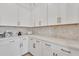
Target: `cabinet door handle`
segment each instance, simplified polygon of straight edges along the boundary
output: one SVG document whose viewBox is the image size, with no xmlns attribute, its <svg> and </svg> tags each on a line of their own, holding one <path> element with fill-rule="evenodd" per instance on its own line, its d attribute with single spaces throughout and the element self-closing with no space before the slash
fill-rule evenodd
<svg viewBox="0 0 79 59">
<path fill-rule="evenodd" d="M 35 43 L 33 43 L 33 48 L 35 48 Z"/>
<path fill-rule="evenodd" d="M 29 39 L 32 40 L 34 39 Z"/>
<path fill-rule="evenodd" d="M 22 42 L 22 46 L 23 48 L 23 44 Z"/>
<path fill-rule="evenodd" d="M 55 56 L 55 53 L 53 53 L 53 56 Z"/>
<path fill-rule="evenodd" d="M 23 43 L 20 43 L 20 48 L 24 47 L 23 46 Z"/>
<path fill-rule="evenodd" d="M 40 43 L 40 41 L 35 41 L 38 43 Z"/>
<path fill-rule="evenodd" d="M 53 56 L 59 56 L 55 53 L 53 53 Z"/>
<path fill-rule="evenodd" d="M 21 45 L 20 43 L 20 47 L 21 49 Z"/>
<path fill-rule="evenodd" d="M 71 53 L 71 51 L 68 51 L 64 49 L 61 49 L 61 51 L 69 53 Z"/>
<path fill-rule="evenodd" d="M 56 53 L 55 56 L 58 56 Z"/>
<path fill-rule="evenodd" d="M 51 46 L 51 45 L 46 43 L 45 45 L 47 46 Z"/>
<path fill-rule="evenodd" d="M 11 42 L 15 42 L 13 39 L 12 41 L 8 41 Z"/>
<path fill-rule="evenodd" d="M 25 40 L 26 40 L 26 38 L 22 39 Z"/>
</svg>

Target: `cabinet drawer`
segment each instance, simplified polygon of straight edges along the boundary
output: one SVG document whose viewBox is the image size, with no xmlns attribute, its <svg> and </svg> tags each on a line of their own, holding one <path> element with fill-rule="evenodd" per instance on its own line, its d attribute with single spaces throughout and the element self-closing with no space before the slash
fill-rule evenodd
<svg viewBox="0 0 79 59">
<path fill-rule="evenodd" d="M 71 52 L 71 56 L 79 56 L 79 49 L 73 48 L 68 48 Z"/>
</svg>

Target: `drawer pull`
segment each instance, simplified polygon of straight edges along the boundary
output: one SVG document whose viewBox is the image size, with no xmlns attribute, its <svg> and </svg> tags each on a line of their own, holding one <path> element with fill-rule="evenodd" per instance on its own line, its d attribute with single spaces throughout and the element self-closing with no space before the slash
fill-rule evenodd
<svg viewBox="0 0 79 59">
<path fill-rule="evenodd" d="M 27 38 L 23 39 L 23 40 L 27 40 L 25 39 Z"/>
<path fill-rule="evenodd" d="M 29 39 L 32 40 L 34 39 Z"/>
<path fill-rule="evenodd" d="M 35 41 L 38 43 L 40 43 L 40 41 Z"/>
<path fill-rule="evenodd" d="M 53 56 L 55 56 L 55 53 L 53 53 Z"/>
<path fill-rule="evenodd" d="M 9 41 L 12 42 L 16 42 L 14 41 Z"/>
<path fill-rule="evenodd" d="M 71 53 L 71 51 L 66 51 L 68 50 L 61 49 L 61 51 L 69 53 Z"/>
<path fill-rule="evenodd" d="M 33 43 L 33 48 L 35 48 L 35 43 Z"/>
<path fill-rule="evenodd" d="M 53 53 L 53 56 L 59 56 L 55 53 Z"/>
<path fill-rule="evenodd" d="M 47 46 L 51 46 L 51 45 L 46 43 L 45 45 Z"/>
<path fill-rule="evenodd" d="M 23 43 L 20 43 L 20 48 L 24 47 L 23 46 Z"/>
</svg>

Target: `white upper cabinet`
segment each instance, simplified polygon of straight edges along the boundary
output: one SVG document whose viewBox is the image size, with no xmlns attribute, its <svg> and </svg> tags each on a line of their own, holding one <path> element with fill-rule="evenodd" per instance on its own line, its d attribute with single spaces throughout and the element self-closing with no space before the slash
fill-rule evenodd
<svg viewBox="0 0 79 59">
<path fill-rule="evenodd" d="M 39 22 L 40 18 L 39 20 L 40 13 L 40 9 L 38 5 L 38 8 L 36 5 L 36 8 L 32 9 L 31 12 L 32 16 L 31 14 L 32 18 L 33 21 L 34 25 L 35 26 L 39 26 Z"/>
<path fill-rule="evenodd" d="M 48 6 L 48 25 L 51 25 L 62 24 L 63 20 L 66 20 L 66 4 L 62 3 L 49 3 Z"/>
<path fill-rule="evenodd" d="M 41 4 L 40 7 L 40 16 L 39 20 L 40 18 L 39 24 L 42 26 L 46 26 L 47 24 L 47 17 L 48 19 L 47 14 L 47 4 Z"/>
<path fill-rule="evenodd" d="M 79 16 L 78 18 L 79 13 L 78 15 L 79 11 L 78 12 L 79 8 L 79 4 L 77 3 L 51 3 L 53 4 L 48 4 L 48 25 L 62 24 L 66 24 L 79 23 Z"/>
<path fill-rule="evenodd" d="M 21 26 L 30 26 L 30 21 L 31 23 L 30 18 L 30 12 L 25 8 L 21 8 L 23 7 L 18 6 L 18 13 L 17 11 L 18 15 L 18 25 Z"/>
<path fill-rule="evenodd" d="M 58 5 L 55 3 L 49 3 L 48 6 L 48 25 L 53 25 L 57 23 L 57 15 Z"/>
<path fill-rule="evenodd" d="M 30 9 L 26 8 L 29 7 L 31 6 L 24 4 L 16 4 L 10 3 L 12 4 L 8 3 L 5 3 L 7 4 L 0 4 L 0 25 L 13 26 L 25 26 L 29 27 L 33 26 L 31 18 L 31 14 Z M 25 5 L 25 6 L 24 7 L 24 5 Z M 27 6 L 28 7 L 26 7 L 26 6 Z"/>
<path fill-rule="evenodd" d="M 66 12 L 67 4 L 65 3 L 58 3 L 57 6 L 58 4 L 57 11 L 57 24 L 61 24 L 66 23 L 67 19 L 66 16 L 67 10 Z"/>
<path fill-rule="evenodd" d="M 67 15 L 66 13 L 67 17 L 67 20 L 64 22 L 69 23 L 79 23 L 79 16 L 78 18 L 79 13 L 78 15 L 79 11 L 78 12 L 79 8 L 79 4 L 77 3 L 70 3 L 72 4 L 67 4 Z"/>
<path fill-rule="evenodd" d="M 39 4 L 36 4 L 35 8 L 32 10 L 32 17 L 34 25 L 35 26 L 43 26 L 47 25 L 47 4 L 41 4 L 43 3 Z"/>
<path fill-rule="evenodd" d="M 14 4 L 4 3 L 6 4 L 0 4 L 0 25 L 4 25 L 15 26 L 17 25 L 17 6 Z"/>
<path fill-rule="evenodd" d="M 24 3 L 26 4 L 22 3 L 24 4 L 20 3 L 19 4 L 9 3 L 4 3 L 6 4 L 3 3 L 1 4 L 0 5 L 0 25 L 13 26 L 24 26 L 29 27 L 40 26 L 53 25 L 62 24 L 66 24 L 79 23 L 79 10 L 78 12 L 79 8 L 79 4 L 77 3 L 47 3 L 49 4 L 45 3 L 32 3 L 34 4 L 28 3 L 30 4 Z"/>
</svg>

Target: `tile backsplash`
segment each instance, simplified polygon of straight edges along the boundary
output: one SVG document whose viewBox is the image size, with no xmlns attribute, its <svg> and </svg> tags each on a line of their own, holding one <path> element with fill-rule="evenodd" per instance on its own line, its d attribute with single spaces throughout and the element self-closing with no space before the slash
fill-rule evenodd
<svg viewBox="0 0 79 59">
<path fill-rule="evenodd" d="M 2 32 L 9 31 L 13 32 L 13 33 L 21 31 L 21 32 L 26 33 L 29 31 L 33 31 L 33 34 L 36 35 L 46 36 L 51 37 L 63 38 L 68 39 L 79 39 L 79 25 L 60 25 L 62 26 L 59 25 L 57 26 L 49 26 L 35 27 L 30 27 L 32 28 L 28 27 L 11 27 L 7 26 L 7 27 L 5 26 L 1 26 L 0 29 L 0 34 Z"/>
<path fill-rule="evenodd" d="M 60 26 L 49 26 L 45 27 L 47 26 L 43 27 L 36 27 L 33 29 L 33 33 L 36 35 L 40 35 L 44 36 L 55 37 L 69 39 L 79 39 L 79 25 L 62 25 Z"/>
<path fill-rule="evenodd" d="M 19 31 L 23 33 L 21 34 L 25 34 L 29 31 L 32 31 L 32 29 L 28 27 L 19 27 L 7 26 L 0 26 L 0 33 L 1 33 L 9 31 L 8 32 L 16 33 L 16 35 Z"/>
</svg>

